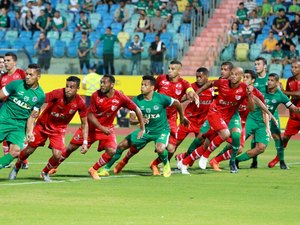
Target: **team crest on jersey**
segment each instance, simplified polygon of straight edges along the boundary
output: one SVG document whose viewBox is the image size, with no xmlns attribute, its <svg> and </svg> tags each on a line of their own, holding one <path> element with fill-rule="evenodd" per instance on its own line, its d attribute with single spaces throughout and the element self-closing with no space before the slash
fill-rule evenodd
<svg viewBox="0 0 300 225">
<path fill-rule="evenodd" d="M 111 105 L 111 110 L 114 111 L 117 109 L 117 106 L 113 105 L 112 107 Z"/>
<path fill-rule="evenodd" d="M 20 76 L 18 75 L 14 75 L 13 78 L 15 80 L 20 78 Z"/>
<path fill-rule="evenodd" d="M 99 102 L 102 103 L 103 101 L 103 99 L 100 99 Z"/>
<path fill-rule="evenodd" d="M 235 98 L 236 100 L 240 100 L 241 98 L 241 96 L 240 95 L 236 95 Z"/>
<path fill-rule="evenodd" d="M 143 110 L 144 110 L 144 106 L 140 106 L 140 109 Z"/>
<path fill-rule="evenodd" d="M 154 105 L 153 109 L 156 110 L 160 109 L 159 108 L 159 106 L 155 105 Z"/>
<path fill-rule="evenodd" d="M 271 99 L 273 100 L 270 102 L 275 103 L 277 102 L 276 99 Z"/>
<path fill-rule="evenodd" d="M 114 99 L 113 98 L 112 103 L 114 103 L 118 104 L 120 102 L 116 99 Z"/>
<path fill-rule="evenodd" d="M 18 93 L 17 91 L 18 95 L 22 96 L 24 93 L 23 91 L 18 91 Z"/>
<path fill-rule="evenodd" d="M 164 85 L 169 85 L 169 81 L 167 81 L 163 80 L 162 83 Z"/>
<path fill-rule="evenodd" d="M 74 140 L 78 141 L 82 138 L 81 137 L 79 134 L 75 136 L 74 139 Z"/>
<path fill-rule="evenodd" d="M 151 109 L 150 108 L 146 108 L 146 113 L 150 113 L 151 111 Z"/>
<path fill-rule="evenodd" d="M 35 95 L 32 99 L 32 102 L 37 102 L 37 100 L 38 100 L 36 96 Z"/>
<path fill-rule="evenodd" d="M 26 103 L 29 99 L 29 97 L 27 96 L 26 97 L 25 95 L 24 100 Z"/>
<path fill-rule="evenodd" d="M 69 114 L 73 114 L 77 111 L 76 110 L 70 109 L 69 112 Z"/>
<path fill-rule="evenodd" d="M 175 93 L 178 95 L 180 95 L 182 92 L 182 90 L 176 89 Z"/>
</svg>

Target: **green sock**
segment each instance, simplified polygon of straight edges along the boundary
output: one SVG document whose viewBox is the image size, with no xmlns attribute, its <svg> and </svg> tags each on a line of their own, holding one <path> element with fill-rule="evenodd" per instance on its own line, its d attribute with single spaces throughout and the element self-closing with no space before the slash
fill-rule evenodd
<svg viewBox="0 0 300 225">
<path fill-rule="evenodd" d="M 241 135 L 240 132 L 232 132 L 231 136 L 232 138 L 232 155 L 230 160 L 233 161 L 235 161 L 240 145 L 240 139 Z"/>
<path fill-rule="evenodd" d="M 228 150 L 231 149 L 231 145 L 227 144 L 217 156 L 219 156 L 223 154 Z"/>
<path fill-rule="evenodd" d="M 187 151 L 187 154 L 185 155 L 190 155 L 196 148 L 200 147 L 203 142 L 204 141 L 202 141 L 197 138 L 196 137 L 190 145 Z"/>
<path fill-rule="evenodd" d="M 166 150 L 164 150 L 163 153 L 158 153 L 159 158 L 161 159 L 164 165 L 166 165 L 168 161 L 168 151 Z"/>
<path fill-rule="evenodd" d="M 236 158 L 237 161 L 239 162 L 246 161 L 250 159 L 249 154 L 248 156 L 247 152 L 245 152 L 243 153 Z"/>
<path fill-rule="evenodd" d="M 254 149 L 256 145 L 256 143 L 254 139 L 254 137 L 251 142 L 251 149 Z"/>
<path fill-rule="evenodd" d="M 117 149 L 115 154 L 113 156 L 111 160 L 105 165 L 104 169 L 109 170 L 110 170 L 110 169 L 115 162 L 119 159 L 120 159 L 121 156 L 123 152 L 122 150 Z"/>
<path fill-rule="evenodd" d="M 0 158 L 0 169 L 1 169 L 7 165 L 9 165 L 14 159 L 14 157 L 9 153 L 4 156 Z"/>
<path fill-rule="evenodd" d="M 284 150 L 283 143 L 281 139 L 274 139 L 277 152 L 277 154 L 279 157 L 280 161 L 284 160 Z"/>
</svg>

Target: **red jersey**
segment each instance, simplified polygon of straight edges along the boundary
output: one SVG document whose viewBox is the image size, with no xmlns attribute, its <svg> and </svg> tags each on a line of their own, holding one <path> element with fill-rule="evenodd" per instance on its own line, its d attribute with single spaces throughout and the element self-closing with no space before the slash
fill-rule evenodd
<svg viewBox="0 0 300 225">
<path fill-rule="evenodd" d="M 289 77 L 291 78 L 288 78 L 286 86 L 286 91 L 293 92 L 295 92 L 300 90 L 300 80 L 297 80 L 293 77 Z M 300 107 L 300 98 L 298 97 L 291 97 L 291 101 L 295 106 Z M 300 115 L 295 113 L 291 111 L 290 112 L 290 117 L 293 119 L 300 120 Z"/>
<path fill-rule="evenodd" d="M 247 90 L 246 92 L 247 85 L 244 83 L 240 83 L 240 85 L 236 88 L 232 88 L 231 89 L 229 80 L 224 79 L 220 79 L 213 82 L 213 86 L 218 88 L 219 92 L 219 94 L 215 100 L 213 102 L 210 107 L 213 111 L 219 111 L 225 121 L 228 122 L 236 111 L 241 103 L 247 98 Z"/>
<path fill-rule="evenodd" d="M 40 117 L 38 118 L 37 123 L 43 126 L 46 132 L 64 133 L 67 126 L 74 116 L 77 111 L 78 111 L 80 117 L 87 117 L 87 109 L 84 100 L 77 93 L 70 103 L 66 103 L 65 90 L 64 88 L 60 89 L 54 90 L 46 94 L 46 98 L 45 103 L 49 103 L 45 109 L 42 113 Z"/>
<path fill-rule="evenodd" d="M 15 80 L 18 80 L 25 79 L 26 75 L 26 72 L 25 71 L 20 69 L 16 69 L 16 70 L 13 74 L 9 75 L 7 72 L 2 75 L 1 74 L 0 81 L 0 87 L 1 89 L 5 86 L 11 82 Z"/>
<path fill-rule="evenodd" d="M 113 96 L 109 98 L 98 90 L 92 94 L 90 102 L 89 112 L 93 113 L 101 125 L 108 127 L 113 127 L 113 122 L 119 109 L 122 107 L 124 107 L 130 110 L 134 110 L 138 107 L 137 106 L 130 98 L 126 96 L 122 93 L 120 91 L 114 90 L 114 94 Z M 91 130 L 95 129 L 94 125 L 93 124 L 89 122 L 89 129 Z"/>
<path fill-rule="evenodd" d="M 206 117 L 211 103 L 212 103 L 213 99 L 213 88 L 210 88 L 198 94 L 200 104 L 198 108 L 194 102 L 190 102 L 187 106 L 185 110 L 185 116 L 189 119 L 193 120 Z M 195 92 L 200 88 L 197 84 L 196 82 L 195 82 L 191 84 L 191 85 Z"/>
<path fill-rule="evenodd" d="M 239 106 L 239 112 L 241 119 L 242 126 L 243 125 L 245 125 L 247 117 L 249 113 L 248 104 L 248 99 L 246 98 Z M 254 88 L 253 91 L 253 95 L 260 99 L 263 103 L 265 103 L 264 98 L 261 92 L 256 88 Z"/>
<path fill-rule="evenodd" d="M 169 80 L 169 76 L 167 75 L 161 75 L 157 77 L 156 82 L 156 86 L 155 88 L 159 93 L 164 94 L 180 101 L 181 101 L 182 97 L 185 95 L 188 88 L 192 87 L 190 83 L 187 81 L 181 78 L 179 78 L 177 82 L 173 82 Z M 166 108 L 167 116 L 168 119 L 173 119 L 177 120 L 177 111 L 175 107 L 174 106 L 170 106 Z"/>
</svg>

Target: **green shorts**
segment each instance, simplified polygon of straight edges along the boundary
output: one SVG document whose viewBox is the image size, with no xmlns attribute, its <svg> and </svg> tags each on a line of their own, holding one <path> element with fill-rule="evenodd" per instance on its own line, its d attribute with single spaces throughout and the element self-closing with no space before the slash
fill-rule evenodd
<svg viewBox="0 0 300 225">
<path fill-rule="evenodd" d="M 20 149 L 23 149 L 24 145 L 25 137 L 26 136 L 25 131 L 24 123 L 20 123 L 19 121 L 11 120 L 5 120 L 1 119 L 0 122 L 0 140 L 1 142 L 5 140 L 20 147 Z"/>
<path fill-rule="evenodd" d="M 276 119 L 278 123 L 278 125 L 277 127 L 272 119 L 270 122 L 270 130 L 272 134 L 276 134 L 280 135 L 281 133 L 280 121 L 278 113 L 277 114 L 275 110 L 274 116 Z"/>
<path fill-rule="evenodd" d="M 270 138 L 267 133 L 265 124 L 263 121 L 259 122 L 254 120 L 253 119 L 248 117 L 248 118 L 246 121 L 246 140 L 250 135 L 254 135 L 253 140 L 254 138 L 255 143 L 262 143 L 267 146 L 270 140 Z"/>
<path fill-rule="evenodd" d="M 167 146 L 169 139 L 170 134 L 170 130 L 166 130 L 161 132 L 157 134 L 154 134 L 144 133 L 143 137 L 139 139 L 137 139 L 138 134 L 140 130 L 141 129 L 137 129 L 126 137 L 127 140 L 138 150 L 140 150 L 146 146 L 149 142 L 153 141 L 156 143 L 154 144 L 161 143 Z"/>
<path fill-rule="evenodd" d="M 242 128 L 241 125 L 241 119 L 239 114 L 238 111 L 236 111 L 230 120 L 228 125 L 228 129 L 231 131 L 234 128 L 239 128 L 241 133 Z"/>
<path fill-rule="evenodd" d="M 201 134 L 203 134 L 207 133 L 210 128 L 210 125 L 208 121 L 209 120 L 205 120 L 205 121 L 201 127 L 200 126 L 200 130 Z"/>
</svg>

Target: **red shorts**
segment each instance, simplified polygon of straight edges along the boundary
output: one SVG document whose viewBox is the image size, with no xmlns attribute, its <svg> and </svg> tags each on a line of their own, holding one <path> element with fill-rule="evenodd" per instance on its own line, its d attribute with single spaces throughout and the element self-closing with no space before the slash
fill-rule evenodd
<svg viewBox="0 0 300 225">
<path fill-rule="evenodd" d="M 34 142 L 30 142 L 29 145 L 31 147 L 36 148 L 40 146 L 44 146 L 47 139 L 49 138 L 50 144 L 49 143 L 49 148 L 61 151 L 64 151 L 65 149 L 65 134 L 63 133 L 55 133 L 49 134 L 44 132 L 44 128 L 40 125 L 36 125 L 33 130 L 35 139 Z"/>
<path fill-rule="evenodd" d="M 296 120 L 289 118 L 287 124 L 284 134 L 284 136 L 291 136 L 295 135 L 299 132 L 300 128 L 300 120 Z"/>
<path fill-rule="evenodd" d="M 212 129 L 216 132 L 220 132 L 219 131 L 224 129 L 228 129 L 228 127 L 225 121 L 222 117 L 222 116 L 219 111 L 214 111 L 214 108 L 211 109 L 210 108 L 207 117 L 209 123 L 211 128 Z"/>
<path fill-rule="evenodd" d="M 113 129 L 112 128 L 113 132 L 109 135 L 107 135 L 97 130 L 89 131 L 88 136 L 88 148 L 90 148 L 90 147 L 94 142 L 99 141 L 98 148 L 97 150 L 100 151 L 110 148 L 116 149 L 117 145 L 116 138 L 115 130 Z M 80 127 L 76 132 L 73 137 L 70 143 L 74 145 L 80 146 L 84 143 L 83 142 L 82 128 Z"/>
<path fill-rule="evenodd" d="M 245 144 L 246 132 L 245 124 L 242 124 L 242 128 L 240 140 L 240 146 L 243 148 Z"/>
<path fill-rule="evenodd" d="M 186 127 L 180 124 L 179 127 L 177 134 L 177 140 L 180 141 L 184 140 L 189 133 L 194 133 L 196 137 L 197 136 L 200 130 L 200 129 L 206 119 L 206 117 L 204 121 L 204 118 L 203 120 L 199 119 L 200 121 L 199 123 L 198 121 L 196 122 L 191 120 L 190 123 L 189 127 Z"/>
<path fill-rule="evenodd" d="M 169 120 L 168 120 L 170 128 L 170 131 L 169 144 L 171 144 L 175 146 L 176 146 L 177 140 L 177 136 L 178 130 L 177 121 Z"/>
</svg>

